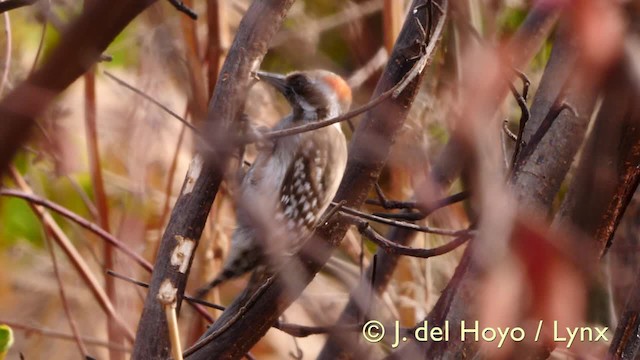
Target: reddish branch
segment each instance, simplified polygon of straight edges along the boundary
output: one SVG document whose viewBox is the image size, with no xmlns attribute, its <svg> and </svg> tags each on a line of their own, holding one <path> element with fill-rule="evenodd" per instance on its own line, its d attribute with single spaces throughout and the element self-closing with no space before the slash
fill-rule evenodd
<svg viewBox="0 0 640 360">
<path fill-rule="evenodd" d="M 446 236 L 459 236 L 467 233 L 467 230 L 455 230 L 436 228 L 425 226 L 423 226 L 412 223 L 394 220 L 387 218 L 365 213 L 349 207 L 344 206 L 341 211 L 347 214 L 353 215 L 360 218 L 383 224 L 415 231 L 420 232 L 435 234 Z"/>
<path fill-rule="evenodd" d="M 41 67 L 0 101 L 0 173 L 4 173 L 9 163 L 19 148 L 28 137 L 35 120 L 60 93 L 98 61 L 102 53 L 115 37 L 136 16 L 156 0 L 140 0 L 132 2 L 127 0 L 112 0 L 108 1 L 95 1 L 70 25 Z"/>
<path fill-rule="evenodd" d="M 17 190 L 9 189 L 0 189 L 0 196 L 9 196 L 23 199 L 31 203 L 42 206 L 57 213 L 73 222 L 90 231 L 112 246 L 118 249 L 137 263 L 148 272 L 152 272 L 152 265 L 144 258 L 132 250 L 124 243 L 108 232 L 96 224 L 86 219 L 64 207 L 56 203 L 32 194 Z M 202 308 L 194 305 L 194 307 L 205 319 L 210 320 L 210 315 Z M 198 303 L 194 301 L 193 303 Z"/>
<path fill-rule="evenodd" d="M 473 295 L 479 269 L 473 266 L 471 259 L 471 249 L 467 248 L 454 276 L 428 317 L 429 323 L 442 324 L 447 319 L 451 324 L 470 317 L 471 306 L 474 302 Z M 532 9 L 518 31 L 511 40 L 508 48 L 512 67 L 522 68 L 529 62 L 545 40 L 559 16 L 559 9 L 553 9 L 542 5 Z M 456 334 L 452 334 L 452 341 L 437 343 L 433 342 L 418 344 L 414 342 L 409 343 L 394 354 L 396 358 L 410 357 L 416 354 L 428 354 L 436 359 L 444 353 L 473 355 L 477 349 L 474 344 L 460 342 Z M 464 116 L 477 116 L 491 109 L 497 109 L 509 91 L 508 85 L 500 87 L 496 84 L 486 84 L 487 88 L 498 96 L 485 97 L 481 100 L 475 99 L 478 108 L 470 109 Z M 575 153 L 570 145 L 567 149 L 562 149 L 554 156 L 549 155 L 547 162 L 559 164 L 556 166 L 549 166 L 547 170 L 554 172 L 538 175 L 536 179 L 559 176 L 563 178 Z M 458 136 L 454 136 L 444 151 L 444 156 L 439 161 L 455 158 L 468 158 Z M 460 161 L 455 161 L 453 167 L 445 163 L 433 167 L 440 173 L 447 174 L 456 173 L 460 168 Z M 516 192 L 521 192 L 524 199 L 532 202 L 531 197 L 539 194 L 519 185 L 515 174 Z M 537 112 L 532 109 L 532 117 L 527 126 L 536 126 L 540 121 L 534 117 L 540 113 L 545 116 L 546 112 Z M 544 191 L 556 194 L 558 187 L 544 187 Z M 573 134 L 562 133 L 554 135 L 572 138 Z M 543 147 L 541 151 L 551 151 L 551 147 Z M 566 126 L 564 130 L 569 131 L 570 126 Z M 438 170 L 444 166 L 447 170 Z M 524 139 L 527 140 L 526 128 Z M 473 69 L 467 69 L 463 71 L 473 71 Z M 547 81 L 555 81 L 552 77 Z M 542 92 L 535 96 L 542 96 Z M 540 168 L 541 172 L 546 168 Z"/>
<path fill-rule="evenodd" d="M 35 4 L 38 0 L 6 0 L 0 3 L 0 13 L 4 13 L 4 12 L 23 7 Z"/>
<path fill-rule="evenodd" d="M 335 247 L 339 245 L 349 226 L 348 222 L 337 216 L 318 229 L 314 238 L 306 244 L 302 252 L 301 262 L 291 261 L 284 265 L 284 269 L 264 288 L 260 287 L 261 295 L 254 300 L 256 284 L 251 285 L 230 305 L 217 322 L 210 327 L 206 334 L 217 334 L 217 338 L 192 354 L 189 359 L 237 358 L 246 353 L 266 332 L 275 323 L 282 312 L 295 300 L 326 262 Z M 401 129 L 418 89 L 422 73 L 405 90 L 401 96 L 389 99 L 380 105 L 373 111 L 369 111 L 354 134 L 350 147 L 347 168 L 340 188 L 336 197 L 337 201 L 345 200 L 347 205 L 357 209 L 363 204 L 369 191 L 373 186 L 383 167 L 397 132 Z M 415 49 L 416 41 L 422 41 L 413 15 L 409 14 L 408 18 L 405 22 L 387 66 L 374 92 L 373 99 L 390 89 L 412 70 L 415 62 L 403 54 L 409 49 Z M 286 274 L 298 274 L 297 281 L 288 284 Z M 423 1 L 414 1 L 414 7 Z M 251 306 L 247 306 L 249 299 L 253 300 Z M 243 312 L 243 316 L 237 317 L 237 312 Z M 375 148 L 371 147 L 372 142 L 376 144 Z M 219 329 L 226 329 L 221 334 Z"/>
<path fill-rule="evenodd" d="M 583 80 L 586 75 L 576 62 L 576 49 L 569 34 L 565 31 L 558 33 L 551 55 L 540 83 L 540 88 L 536 93 L 531 111 L 532 116 L 524 131 L 523 141 L 527 144 L 518 157 L 514 175 L 511 180 L 518 200 L 523 207 L 537 207 L 545 210 L 550 209 L 553 200 L 558 191 L 583 140 L 595 102 L 596 91 Z M 570 111 L 560 111 L 562 102 L 567 102 L 576 107 L 577 113 Z"/>
<path fill-rule="evenodd" d="M 26 336 L 39 335 L 45 337 L 70 341 L 74 341 L 75 339 L 73 335 L 55 330 L 37 326 L 30 324 L 26 324 L 9 320 L 2 318 L 4 319 L 0 319 L 0 323 L 8 325 L 15 330 L 17 329 L 24 331 Z M 112 344 L 96 338 L 86 337 L 82 337 L 82 341 L 88 345 L 115 349 L 122 352 L 130 352 L 129 348 L 120 345 Z"/>
<path fill-rule="evenodd" d="M 600 256 L 604 256 L 612 240 L 619 223 L 640 181 L 640 108 L 636 102 L 640 90 L 631 79 L 635 78 L 629 61 L 623 61 L 613 73 L 605 89 L 605 94 L 588 141 L 584 148 L 577 170 L 556 220 L 559 225 L 566 223 L 573 224 L 585 234 L 593 238 L 592 244 Z M 640 326 L 640 278 L 637 278 L 623 310 L 609 350 L 611 358 L 638 358 Z"/>
<path fill-rule="evenodd" d="M 199 155 L 193 160 L 180 195 L 177 200 L 161 241 L 142 315 L 140 320 L 132 358 L 165 358 L 169 356 L 169 344 L 167 325 L 162 307 L 157 298 L 161 283 L 168 280 L 178 291 L 178 309 L 179 309 L 193 259 L 193 255 L 224 173 L 226 162 L 234 147 L 228 140 L 241 116 L 250 81 L 250 75 L 261 61 L 267 50 L 267 44 L 280 26 L 288 8 L 292 5 L 293 0 L 267 0 L 253 2 L 240 24 L 233 44 L 221 72 L 210 105 L 203 133 L 213 147 L 204 149 L 204 162 Z M 191 243 L 193 250 L 182 257 L 181 266 L 171 265 L 172 254 L 179 251 L 186 243 Z"/>
<path fill-rule="evenodd" d="M 558 11 L 550 11 L 542 9 L 532 9 L 519 30 L 510 41 L 510 48 L 517 49 L 511 63 L 514 68 L 523 68 L 533 57 L 543 43 L 558 17 Z M 464 165 L 467 157 L 464 147 L 457 137 L 452 137 L 436 160 L 429 175 L 432 182 L 442 189 L 446 189 L 457 176 Z M 355 346 L 354 338 L 349 339 L 341 336 L 331 336 L 321 354 L 320 359 L 329 359 L 346 356 L 355 357 L 366 354 L 357 351 L 367 351 Z M 370 267 L 366 272 L 367 276 L 352 293 L 348 303 L 340 317 L 339 323 L 347 323 L 359 317 L 363 303 L 367 301 L 363 299 L 364 294 L 368 294 L 368 283 L 374 270 Z M 458 282 L 467 270 L 469 261 L 464 257 L 456 270 L 456 274 L 439 300 L 430 317 L 444 319 L 449 310 L 450 303 L 457 290 Z M 381 248 L 377 254 L 379 258 L 374 289 L 377 294 L 384 292 L 396 267 L 398 256 L 394 254 L 388 254 Z M 413 232 L 394 228 L 388 238 L 398 244 L 408 244 L 412 238 Z M 495 102 L 494 108 L 499 108 L 500 104 L 508 94 L 506 86 L 503 92 L 491 100 Z M 428 215 L 432 210 L 432 206 L 423 205 L 422 213 Z M 470 41 L 463 50 L 476 45 Z M 460 3 L 453 3 L 455 10 L 459 9 Z M 463 28 L 468 30 L 468 23 L 464 23 Z M 422 357 L 425 351 L 420 351 Z"/>
<path fill-rule="evenodd" d="M 585 146 L 576 174 L 570 186 L 556 220 L 558 222 L 568 221 L 588 235 L 594 237 L 599 255 L 603 257 L 610 244 L 618 224 L 638 184 L 640 173 L 637 167 L 640 163 L 640 131 L 638 127 L 640 120 L 640 110 L 635 102 L 638 92 L 630 85 L 628 80 L 631 76 L 622 65 L 614 71 L 605 91 L 605 95 L 594 123 L 590 138 Z M 608 169 L 605 173 L 600 169 Z"/>
<path fill-rule="evenodd" d="M 152 268 L 150 263 L 146 261 L 143 257 L 133 251 L 125 244 L 106 231 L 96 224 L 85 219 L 62 206 L 46 199 L 22 191 L 9 189 L 2 189 L 0 192 L 0 196 L 8 196 L 20 198 L 28 201 L 31 203 L 43 206 L 63 216 L 97 235 L 108 243 L 117 248 L 136 262 L 146 270 L 151 272 Z"/>
<path fill-rule="evenodd" d="M 364 235 L 386 252 L 391 254 L 409 256 L 419 258 L 428 258 L 442 255 L 451 252 L 469 240 L 473 235 L 469 232 L 462 234 L 448 243 L 436 248 L 428 249 L 419 249 L 395 243 L 383 237 L 370 227 L 368 223 L 356 218 L 352 218 L 351 221 L 356 222 L 359 232 Z"/>
</svg>

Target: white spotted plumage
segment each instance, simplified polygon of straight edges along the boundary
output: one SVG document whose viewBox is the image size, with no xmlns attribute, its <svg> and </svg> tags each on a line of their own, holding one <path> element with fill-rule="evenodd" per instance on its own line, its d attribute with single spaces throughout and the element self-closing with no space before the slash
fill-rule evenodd
<svg viewBox="0 0 640 360">
<path fill-rule="evenodd" d="M 312 131 L 276 139 L 271 147 L 260 152 L 242 182 L 238 194 L 237 227 L 232 237 L 231 249 L 221 272 L 211 284 L 201 290 L 200 295 L 223 281 L 243 274 L 261 265 L 266 265 L 273 253 L 294 253 L 301 247 L 322 214 L 327 208 L 336 192 L 346 165 L 347 153 L 346 142 L 339 123 Z M 337 75 L 323 70 L 290 73 L 286 76 L 262 73 L 257 74 L 285 95 L 293 110 L 291 114 L 284 118 L 275 126 L 275 130 L 336 117 L 347 111 L 351 102 L 351 92 L 345 81 Z M 268 235 L 261 226 L 267 224 L 280 230 L 275 237 L 279 242 L 274 250 L 270 244 L 266 245 Z M 256 216 L 262 217 L 258 222 Z"/>
</svg>

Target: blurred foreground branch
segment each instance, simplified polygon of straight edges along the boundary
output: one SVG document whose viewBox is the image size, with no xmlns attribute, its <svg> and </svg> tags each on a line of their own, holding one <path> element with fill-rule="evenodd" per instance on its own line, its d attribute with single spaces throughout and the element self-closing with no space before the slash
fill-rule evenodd
<svg viewBox="0 0 640 360">
<path fill-rule="evenodd" d="M 210 104 L 204 131 L 205 136 L 216 149 L 205 148 L 202 155 L 197 155 L 192 161 L 190 167 L 162 238 L 138 330 L 132 358 L 166 358 L 170 352 L 169 333 L 162 305 L 157 298 L 162 283 L 170 282 L 177 290 L 177 307 L 179 311 L 195 250 L 197 246 L 211 207 L 223 177 L 227 160 L 233 149 L 233 144 L 229 142 L 229 134 L 234 134 L 235 127 L 243 111 L 251 73 L 255 71 L 267 50 L 267 45 L 280 26 L 293 0 L 254 1 L 241 22 L 235 39 L 224 64 Z"/>
<path fill-rule="evenodd" d="M 62 91 L 82 75 L 95 63 L 99 60 L 102 53 L 127 24 L 156 0 L 141 0 L 132 2 L 125 0 L 112 0 L 108 1 L 94 1 L 67 29 L 60 39 L 59 43 L 52 51 L 41 67 L 0 101 L 0 174 L 4 173 L 14 155 L 27 138 L 36 119 Z"/>
<path fill-rule="evenodd" d="M 335 247 L 339 245 L 348 228 L 351 223 L 340 217 L 335 217 L 316 229 L 316 236 L 308 241 L 301 252 L 301 263 L 292 260 L 284 264 L 284 268 L 270 281 L 256 289 L 257 283 L 250 284 L 240 296 L 230 305 L 217 322 L 211 326 L 199 344 L 186 351 L 189 359 L 238 358 L 247 352 L 266 332 L 275 323 L 282 312 L 295 300 L 326 262 Z M 354 134 L 350 147 L 347 168 L 335 201 L 345 201 L 348 206 L 357 209 L 363 204 L 369 191 L 375 183 L 386 161 L 390 148 L 397 133 L 402 126 L 416 94 L 423 73 L 419 73 L 399 97 L 387 100 L 374 110 L 368 112 Z M 403 80 L 408 73 L 412 71 L 418 60 L 405 55 L 408 49 L 413 49 L 423 41 L 412 13 L 409 13 L 389 61 L 372 97 L 375 98 Z M 439 23 L 445 22 L 446 15 L 438 13 L 436 18 Z M 431 38 L 431 42 L 439 42 L 441 33 Z M 411 6 L 414 8 L 425 1 L 415 0 Z M 447 9 L 447 0 L 438 2 L 442 8 Z M 297 274 L 295 280 L 290 279 L 291 274 Z M 254 297 L 255 292 L 260 292 L 260 296 Z M 430 57 L 434 54 L 424 54 Z"/>
</svg>

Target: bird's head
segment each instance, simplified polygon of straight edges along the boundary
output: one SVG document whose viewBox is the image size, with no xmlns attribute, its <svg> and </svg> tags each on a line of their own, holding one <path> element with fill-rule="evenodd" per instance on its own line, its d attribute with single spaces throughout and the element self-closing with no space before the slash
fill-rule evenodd
<svg viewBox="0 0 640 360">
<path fill-rule="evenodd" d="M 263 72 L 257 72 L 258 77 L 271 85 L 284 95 L 293 109 L 294 118 L 308 121 L 328 119 L 341 115 L 347 112 L 350 106 L 352 99 L 351 89 L 344 79 L 330 71 L 322 70 L 312 70 L 308 71 L 298 71 L 285 75 Z"/>
</svg>

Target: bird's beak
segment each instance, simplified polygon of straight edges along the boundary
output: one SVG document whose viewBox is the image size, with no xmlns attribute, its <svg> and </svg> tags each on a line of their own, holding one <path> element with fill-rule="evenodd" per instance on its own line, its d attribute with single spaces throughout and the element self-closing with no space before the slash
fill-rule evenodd
<svg viewBox="0 0 640 360">
<path fill-rule="evenodd" d="M 286 76 L 281 74 L 267 72 L 259 71 L 256 74 L 258 79 L 266 82 L 272 86 L 284 95 L 286 95 L 288 87 L 286 80 Z"/>
</svg>

